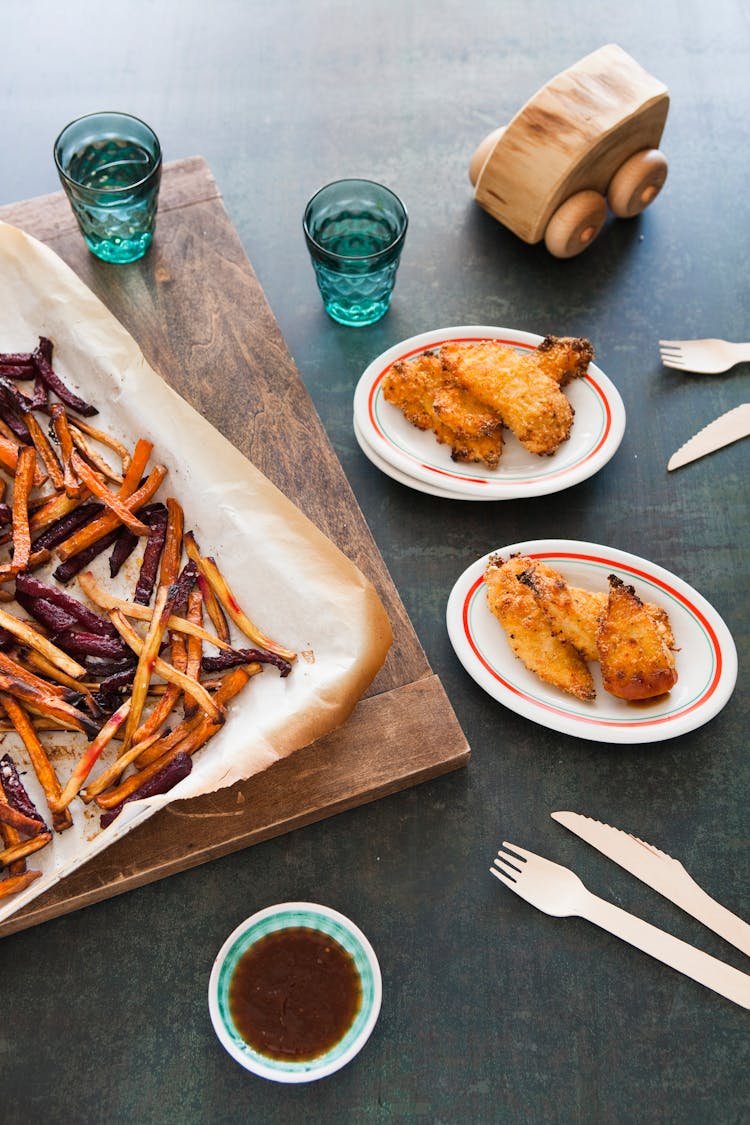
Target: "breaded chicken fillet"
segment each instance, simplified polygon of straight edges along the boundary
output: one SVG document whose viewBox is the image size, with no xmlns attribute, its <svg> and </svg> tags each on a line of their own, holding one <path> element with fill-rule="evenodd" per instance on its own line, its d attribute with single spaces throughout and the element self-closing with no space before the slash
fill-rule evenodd
<svg viewBox="0 0 750 1125">
<path fill-rule="evenodd" d="M 532 453 L 546 455 L 554 453 L 569 436 L 573 419 L 573 408 L 560 387 L 576 374 L 584 375 L 591 353 L 590 348 L 572 346 L 568 338 L 547 337 L 537 349 L 525 354 L 494 340 L 468 344 L 448 343 L 440 348 L 441 359 L 458 384 L 497 412 L 522 444 Z"/>
<path fill-rule="evenodd" d="M 591 673 L 581 654 L 554 629 L 531 589 L 518 578 L 530 561 L 520 556 L 506 560 L 494 554 L 489 560 L 484 574 L 489 608 L 499 621 L 506 633 L 511 649 L 527 668 L 545 682 L 586 702 L 595 699 L 595 689 Z"/>
<path fill-rule="evenodd" d="M 616 575 L 609 575 L 610 588 L 606 610 L 599 627 L 597 639 L 604 688 L 617 697 L 628 700 L 642 700 L 656 697 L 669 691 L 677 681 L 674 656 L 657 624 L 645 608 L 632 586 L 626 586 Z"/>
<path fill-rule="evenodd" d="M 460 386 L 445 369 L 439 353 L 427 352 L 411 359 L 395 363 L 383 378 L 382 388 L 385 399 L 400 409 L 409 422 L 422 430 L 432 430 L 439 442 L 450 446 L 452 459 L 459 462 L 485 463 L 490 469 L 497 468 L 503 447 L 502 420 L 498 414 Z"/>
<path fill-rule="evenodd" d="M 537 598 L 540 606 L 548 616 L 553 627 L 561 636 L 575 646 L 587 661 L 599 660 L 598 639 L 599 627 L 607 608 L 608 597 L 607 593 L 593 592 L 572 586 L 555 570 L 539 560 L 527 559 L 528 564 L 519 577 L 521 581 L 528 585 Z M 642 603 L 644 612 L 650 616 L 656 629 L 664 643 L 670 650 L 674 648 L 674 639 L 668 617 L 664 610 L 650 603 Z"/>
</svg>

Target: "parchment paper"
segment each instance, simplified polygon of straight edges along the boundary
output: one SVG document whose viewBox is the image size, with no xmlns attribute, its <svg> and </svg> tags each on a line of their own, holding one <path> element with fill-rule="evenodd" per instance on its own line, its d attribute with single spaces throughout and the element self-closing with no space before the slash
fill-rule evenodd
<svg viewBox="0 0 750 1125">
<path fill-rule="evenodd" d="M 248 778 L 343 723 L 383 662 L 392 640 L 391 626 L 375 590 L 358 569 L 258 470 L 164 382 L 146 362 L 135 341 L 109 311 L 52 250 L 8 224 L 0 223 L 0 351 L 31 351 L 42 334 L 54 343 L 53 366 L 66 383 L 100 410 L 92 423 L 122 439 L 130 449 L 141 436 L 155 444 L 151 462 L 165 464 L 169 473 L 156 498 L 175 497 L 184 507 L 186 529 L 192 528 L 203 554 L 213 555 L 246 613 L 266 635 L 300 654 L 289 677 L 281 678 L 271 665 L 252 679 L 229 706 L 227 721 L 219 733 L 194 757 L 193 772 L 167 795 L 129 804 L 107 830 L 99 831 L 97 813 L 77 799 L 71 807 L 75 824 L 28 861 L 44 874 L 19 895 L 0 903 L 0 922 L 168 802 L 210 792 Z M 24 772 L 24 782 L 43 816 L 48 810 L 19 738 L 0 734 L 0 754 L 8 750 Z M 105 555 L 92 568 L 101 584 L 111 587 Z M 63 785 L 74 764 L 72 756 L 54 759 Z M 239 647 L 252 647 L 235 629 L 232 640 Z M 75 584 L 68 591 L 85 601 Z M 109 758 L 92 771 L 93 779 Z"/>
</svg>

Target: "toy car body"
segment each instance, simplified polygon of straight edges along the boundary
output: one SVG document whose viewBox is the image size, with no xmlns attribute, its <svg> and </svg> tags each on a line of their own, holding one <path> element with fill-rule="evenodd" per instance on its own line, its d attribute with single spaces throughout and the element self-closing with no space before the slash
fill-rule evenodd
<svg viewBox="0 0 750 1125">
<path fill-rule="evenodd" d="M 650 75 L 621 48 L 612 43 L 597 50 L 558 75 L 533 96 L 506 127 L 494 131 L 479 146 L 471 160 L 469 172 L 477 203 L 522 239 L 535 244 L 543 238 L 552 255 L 567 258 L 584 250 L 596 238 L 607 216 L 607 205 L 617 217 L 631 217 L 652 203 L 666 179 L 667 162 L 658 148 L 666 120 L 670 100 L 665 86 Z"/>
</svg>

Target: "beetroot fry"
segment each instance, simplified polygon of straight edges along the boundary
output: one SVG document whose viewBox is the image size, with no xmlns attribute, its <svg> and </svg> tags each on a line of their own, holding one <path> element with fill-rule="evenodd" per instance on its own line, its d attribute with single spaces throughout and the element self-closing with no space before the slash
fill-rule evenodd
<svg viewBox="0 0 750 1125">
<path fill-rule="evenodd" d="M 98 413 L 97 409 L 70 390 L 67 386 L 54 371 L 51 364 L 51 349 L 49 339 L 40 336 L 39 344 L 32 354 L 36 372 L 47 388 L 55 394 L 64 403 L 83 416 L 91 416 Z"/>
<path fill-rule="evenodd" d="M 100 826 L 105 829 L 119 814 L 126 803 L 164 793 L 169 791 L 182 780 L 189 775 L 192 769 L 192 758 L 187 754 L 183 752 L 177 754 L 148 780 L 123 799 L 120 803 L 104 813 L 100 819 Z"/>
</svg>

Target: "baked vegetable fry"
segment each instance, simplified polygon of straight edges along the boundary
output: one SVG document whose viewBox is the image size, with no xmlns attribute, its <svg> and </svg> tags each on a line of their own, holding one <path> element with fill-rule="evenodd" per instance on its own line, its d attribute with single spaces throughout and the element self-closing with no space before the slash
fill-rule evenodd
<svg viewBox="0 0 750 1125">
<path fill-rule="evenodd" d="M 94 544 L 110 533 L 116 530 L 119 524 L 118 518 L 112 511 L 106 511 L 90 524 L 82 528 L 56 548 L 57 557 L 63 562 Z M 161 484 L 167 472 L 165 466 L 157 465 L 150 473 L 145 483 L 123 502 L 129 511 L 134 512 L 151 500 Z"/>
<path fill-rule="evenodd" d="M 57 812 L 67 808 L 78 793 L 102 752 L 126 720 L 131 710 L 131 702 L 129 698 L 117 709 L 90 744 L 78 763 L 58 798 L 48 802 L 53 812 Z"/>
<path fill-rule="evenodd" d="M 201 710 L 213 716 L 218 717 L 218 709 L 211 697 L 203 686 L 180 672 L 167 662 L 157 656 L 153 662 L 152 671 L 164 679 L 181 687 L 186 692 L 196 698 Z M 121 611 L 115 610 L 110 613 L 110 618 L 120 634 L 129 646 L 139 657 L 143 649 L 144 642 L 127 621 Z"/>
<path fill-rule="evenodd" d="M 253 623 L 242 610 L 213 558 L 202 557 L 192 532 L 187 532 L 184 537 L 185 549 L 190 559 L 195 562 L 200 572 L 205 578 L 225 610 L 240 630 L 255 644 L 277 654 L 287 660 L 292 661 L 296 660 L 296 654 L 265 636 Z"/>
<path fill-rule="evenodd" d="M 61 785 L 56 772 L 39 738 L 32 722 L 25 710 L 11 695 L 3 692 L 0 696 L 0 702 L 24 744 L 52 815 L 52 826 L 58 833 L 72 826 L 72 818 L 68 811 L 54 807 L 61 793 Z"/>
<path fill-rule="evenodd" d="M 117 787 L 95 797 L 97 805 L 110 810 L 152 777 L 179 753 L 184 752 L 192 753 L 201 746 L 220 729 L 221 722 L 217 722 L 206 715 L 200 715 L 183 722 L 169 738 L 169 747 L 165 752 L 158 741 L 150 749 L 160 748 L 163 752 L 141 770 L 129 777 Z M 250 675 L 261 669 L 259 665 L 254 669 L 246 668 L 236 669 L 226 677 L 216 694 L 217 702 L 223 710 L 224 704 L 243 687 Z"/>
<path fill-rule="evenodd" d="M 37 870 L 29 870 L 19 874 L 11 875 L 0 881 L 0 898 L 8 897 L 12 894 L 18 893 L 29 885 L 35 880 L 41 876 L 41 871 Z"/>
<path fill-rule="evenodd" d="M 96 581 L 92 573 L 88 571 L 78 576 L 78 582 L 85 594 L 99 607 L 106 610 L 119 610 L 127 617 L 150 623 L 154 611 L 151 607 L 138 605 L 110 595 Z M 198 637 L 217 648 L 230 651 L 232 646 L 226 643 L 207 630 L 182 617 L 171 614 L 167 623 L 168 629 Z"/>
</svg>

